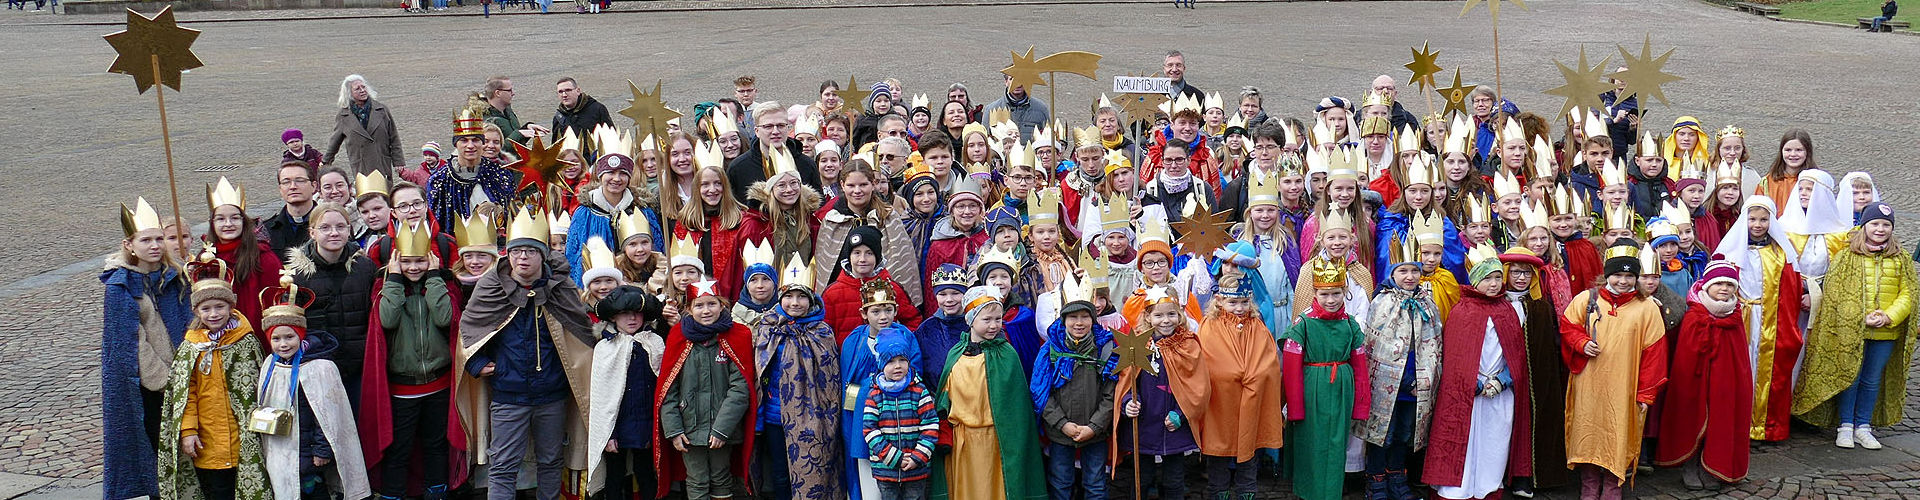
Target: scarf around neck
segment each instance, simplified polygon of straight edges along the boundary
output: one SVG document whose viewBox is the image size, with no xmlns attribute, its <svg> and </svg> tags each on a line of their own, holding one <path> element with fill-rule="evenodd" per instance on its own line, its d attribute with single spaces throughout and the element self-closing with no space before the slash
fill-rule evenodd
<svg viewBox="0 0 1920 500">
<path fill-rule="evenodd" d="M 1169 175 L 1170 169 L 1162 169 L 1158 176 L 1158 180 L 1168 193 L 1186 193 L 1192 185 L 1193 177 L 1192 171 L 1188 171 L 1185 175 L 1177 176 Z"/>
<path fill-rule="evenodd" d="M 682 334 L 692 343 L 703 343 L 713 339 L 731 329 L 735 325 L 730 315 L 724 313 L 712 324 L 700 324 L 689 315 L 681 319 Z"/>
</svg>

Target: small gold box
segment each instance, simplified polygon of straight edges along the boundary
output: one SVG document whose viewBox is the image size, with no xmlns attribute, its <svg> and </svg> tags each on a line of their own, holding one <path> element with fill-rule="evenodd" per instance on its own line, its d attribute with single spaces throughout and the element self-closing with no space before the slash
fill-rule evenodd
<svg viewBox="0 0 1920 500">
<path fill-rule="evenodd" d="M 293 426 L 292 420 L 293 416 L 290 411 L 278 408 L 264 407 L 253 411 L 245 428 L 251 432 L 270 435 L 281 435 L 287 433 Z"/>
</svg>

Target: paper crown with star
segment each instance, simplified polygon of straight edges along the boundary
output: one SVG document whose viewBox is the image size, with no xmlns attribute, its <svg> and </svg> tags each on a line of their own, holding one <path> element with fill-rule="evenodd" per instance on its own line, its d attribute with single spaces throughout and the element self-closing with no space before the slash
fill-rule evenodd
<svg viewBox="0 0 1920 500">
<path fill-rule="evenodd" d="M 394 247 L 400 257 L 427 257 L 433 255 L 435 237 L 424 220 L 411 223 L 401 223 L 395 220 L 393 237 Z"/>
<path fill-rule="evenodd" d="M 686 296 L 689 303 L 699 298 L 708 297 L 725 298 L 719 296 L 717 286 L 717 280 L 706 279 L 686 285 Z"/>
<path fill-rule="evenodd" d="M 455 243 L 458 248 L 458 252 L 462 254 L 469 252 L 483 252 L 498 255 L 497 230 L 491 216 L 476 212 L 466 217 L 460 218 L 456 217 L 453 228 Z"/>
<path fill-rule="evenodd" d="M 1116 149 L 1108 151 L 1104 157 L 1105 163 L 1104 169 L 1106 174 L 1111 174 L 1116 171 L 1124 169 L 1132 169 L 1133 165 L 1124 152 Z"/>
<path fill-rule="evenodd" d="M 128 239 L 132 239 L 135 234 L 141 231 L 163 229 L 163 224 L 158 214 L 154 209 L 143 197 L 139 197 L 132 209 L 123 203 L 120 213 L 124 236 Z"/>
<path fill-rule="evenodd" d="M 234 206 L 244 212 L 246 207 L 246 198 L 244 188 L 238 187 L 229 181 L 227 177 L 221 176 L 215 184 L 208 185 L 206 189 L 207 204 L 210 212 L 224 205 Z"/>
<path fill-rule="evenodd" d="M 810 264 L 795 251 L 789 257 L 779 279 L 780 290 L 783 294 L 789 291 L 801 290 L 811 294 L 815 293 L 813 289 L 814 273 Z"/>
<path fill-rule="evenodd" d="M 1144 287 L 1144 301 L 1149 307 L 1163 303 L 1176 302 L 1172 288 L 1165 285 Z"/>
</svg>

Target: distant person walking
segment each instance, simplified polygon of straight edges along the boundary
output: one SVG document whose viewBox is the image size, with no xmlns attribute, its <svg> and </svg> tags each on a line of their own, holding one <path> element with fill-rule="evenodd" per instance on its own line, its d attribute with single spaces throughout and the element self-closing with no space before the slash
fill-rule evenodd
<svg viewBox="0 0 1920 500">
<path fill-rule="evenodd" d="M 349 75 L 343 80 L 338 100 L 339 110 L 334 128 L 330 134 L 323 164 L 331 165 L 338 161 L 343 148 L 352 171 L 358 174 L 367 174 L 377 171 L 387 178 L 393 178 L 395 168 L 405 164 L 396 125 L 391 114 L 384 104 L 377 101 L 377 93 L 360 74 Z"/>
</svg>

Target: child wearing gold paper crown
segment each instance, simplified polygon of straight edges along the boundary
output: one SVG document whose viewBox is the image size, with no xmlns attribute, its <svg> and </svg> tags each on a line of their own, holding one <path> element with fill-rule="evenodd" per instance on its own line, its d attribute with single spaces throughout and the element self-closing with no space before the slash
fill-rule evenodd
<svg viewBox="0 0 1920 500">
<path fill-rule="evenodd" d="M 1666 346 L 1661 340 L 1666 332 L 1658 305 L 1642 296 L 1637 285 L 1641 265 L 1635 241 L 1621 238 L 1608 247 L 1605 282 L 1579 294 L 1561 315 L 1562 352 L 1571 373 L 1567 382 L 1565 416 L 1567 464 L 1580 472 L 1583 498 L 1622 498 L 1621 488 L 1634 471 L 1641 448 L 1641 431 L 1648 409 L 1666 381 Z"/>
<path fill-rule="evenodd" d="M 1349 314 L 1364 315 L 1368 308 L 1367 301 L 1372 297 L 1374 278 L 1357 256 L 1362 254 L 1352 251 L 1358 232 L 1353 220 L 1340 211 L 1319 213 L 1317 253 L 1302 266 L 1302 270 L 1326 263 L 1342 264 L 1347 270 L 1348 289 L 1346 310 Z M 1307 312 L 1312 302 L 1309 298 L 1314 296 L 1310 280 L 1297 280 L 1294 284 L 1294 291 L 1291 315 L 1296 316 Z"/>
<path fill-rule="evenodd" d="M 1365 446 L 1368 496 L 1401 500 L 1414 498 L 1408 479 L 1407 463 L 1414 452 L 1425 447 L 1427 428 L 1423 424 L 1431 419 L 1434 402 L 1434 386 L 1439 368 L 1442 315 L 1434 300 L 1433 286 L 1425 283 L 1427 277 L 1444 273 L 1446 283 L 1454 280 L 1444 268 L 1438 268 L 1430 275 L 1423 270 L 1424 263 L 1410 259 L 1431 257 L 1437 263 L 1440 244 L 1419 244 L 1431 233 L 1416 222 L 1415 239 L 1394 253 L 1396 262 L 1388 270 L 1387 288 L 1374 297 L 1365 332 L 1369 387 L 1362 388 L 1371 399 L 1365 420 L 1354 427 Z M 1458 298 L 1458 284 L 1452 284 L 1454 298 Z"/>
<path fill-rule="evenodd" d="M 1359 325 L 1345 310 L 1348 292 L 1347 270 L 1339 264 L 1319 260 L 1310 266 L 1313 297 L 1307 313 L 1281 336 L 1287 419 L 1293 423 L 1286 449 L 1289 453 L 1295 493 L 1306 499 L 1335 500 L 1342 496 L 1349 431 L 1353 420 L 1365 420 L 1370 413 L 1371 399 L 1366 346 L 1367 340 Z"/>
<path fill-rule="evenodd" d="M 204 253 L 193 265 L 192 299 L 194 318 L 173 358 L 164 405 L 160 445 L 158 498 L 165 500 L 203 498 L 211 500 L 263 500 L 271 497 L 259 435 L 245 430 L 255 403 L 262 354 L 261 343 L 253 339 L 253 329 L 248 320 L 233 309 L 237 300 L 224 262 Z"/>
</svg>

